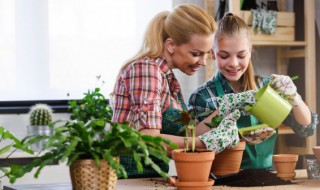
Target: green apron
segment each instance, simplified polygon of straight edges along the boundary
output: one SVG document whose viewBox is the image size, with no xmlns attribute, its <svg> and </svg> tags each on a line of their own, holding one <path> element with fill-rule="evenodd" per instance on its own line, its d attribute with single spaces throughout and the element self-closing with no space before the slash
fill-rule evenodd
<svg viewBox="0 0 320 190">
<path fill-rule="evenodd" d="M 272 160 L 273 152 L 277 136 L 277 134 L 274 135 L 268 139 L 258 144 L 254 145 L 248 145 L 247 143 L 243 156 L 241 166 L 242 169 L 271 169 L 272 167 Z M 251 116 L 241 116 L 237 122 L 237 127 L 240 128 L 251 126 L 259 124 L 259 122 L 254 116 L 250 115 Z M 215 76 L 214 81 L 215 83 L 218 96 L 222 96 L 225 94 L 220 80 L 219 78 Z"/>
<path fill-rule="evenodd" d="M 183 133 L 183 128 L 184 130 L 182 123 L 174 121 L 180 118 L 180 116 L 181 110 L 180 110 L 173 108 L 172 103 L 172 99 L 170 96 L 170 106 L 166 111 L 162 113 L 162 128 L 160 132 L 162 134 L 168 134 L 173 135 L 180 136 L 185 133 Z M 136 166 L 136 164 L 131 155 L 121 155 L 120 158 L 120 163 L 124 166 L 129 178 L 135 178 L 156 177 L 160 177 L 160 176 L 152 167 L 143 165 L 144 171 L 143 169 L 143 173 L 138 173 Z M 153 157 L 152 159 L 162 170 L 163 171 L 168 172 L 169 170 L 169 165 L 161 160 L 158 159 Z M 179 101 L 181 105 L 183 110 L 187 110 L 187 107 L 183 100 L 182 95 L 181 93 L 178 93 L 178 101 Z"/>
</svg>

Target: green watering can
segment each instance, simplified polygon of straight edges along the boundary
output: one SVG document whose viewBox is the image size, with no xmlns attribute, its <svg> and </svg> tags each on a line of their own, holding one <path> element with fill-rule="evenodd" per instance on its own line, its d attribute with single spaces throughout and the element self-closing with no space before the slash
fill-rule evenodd
<svg viewBox="0 0 320 190">
<path fill-rule="evenodd" d="M 280 96 L 277 92 L 270 87 L 270 85 L 266 85 L 258 91 L 255 95 L 256 100 L 257 100 L 255 104 L 251 106 L 249 105 L 246 106 L 246 111 L 250 112 L 250 113 L 258 119 L 261 123 L 266 124 L 270 127 L 274 128 L 275 129 L 283 122 L 290 112 L 292 108 L 291 104 L 286 100 Z"/>
</svg>

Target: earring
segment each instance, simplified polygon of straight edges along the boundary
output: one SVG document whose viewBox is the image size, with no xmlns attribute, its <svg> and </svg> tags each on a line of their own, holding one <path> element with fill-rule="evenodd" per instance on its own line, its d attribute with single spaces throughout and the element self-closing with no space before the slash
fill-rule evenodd
<svg viewBox="0 0 320 190">
<path fill-rule="evenodd" d="M 175 52 L 173 50 L 169 50 L 169 53 L 172 54 Z"/>
</svg>

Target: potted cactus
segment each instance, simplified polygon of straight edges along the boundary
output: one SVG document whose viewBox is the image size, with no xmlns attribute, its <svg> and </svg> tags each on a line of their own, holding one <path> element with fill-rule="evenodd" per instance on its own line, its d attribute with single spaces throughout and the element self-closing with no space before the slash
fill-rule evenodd
<svg viewBox="0 0 320 190">
<path fill-rule="evenodd" d="M 53 133 L 53 127 L 50 125 L 52 121 L 52 111 L 51 107 L 46 104 L 36 104 L 30 108 L 29 115 L 29 117 L 30 125 L 27 126 L 27 130 L 28 136 L 39 136 L 40 139 L 44 136 L 51 136 Z M 45 143 L 44 139 L 33 144 L 31 144 L 30 148 L 34 151 L 39 151 L 43 149 L 43 146 Z"/>
</svg>

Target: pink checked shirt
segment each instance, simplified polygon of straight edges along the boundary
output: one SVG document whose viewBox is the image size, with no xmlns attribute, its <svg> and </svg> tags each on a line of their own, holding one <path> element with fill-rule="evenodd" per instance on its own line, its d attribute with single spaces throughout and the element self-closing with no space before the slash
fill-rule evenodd
<svg viewBox="0 0 320 190">
<path fill-rule="evenodd" d="M 151 59 L 148 57 L 144 57 L 128 65 L 119 76 L 116 86 L 114 101 L 114 111 L 112 121 L 121 123 L 125 122 L 129 122 L 131 127 L 133 127 L 138 130 L 145 129 L 161 129 L 162 113 L 171 106 L 182 111 L 182 107 L 177 99 L 177 92 L 182 91 L 179 84 L 165 59 L 161 57 L 155 59 Z M 168 84 L 168 79 L 170 82 L 170 88 Z"/>
</svg>

